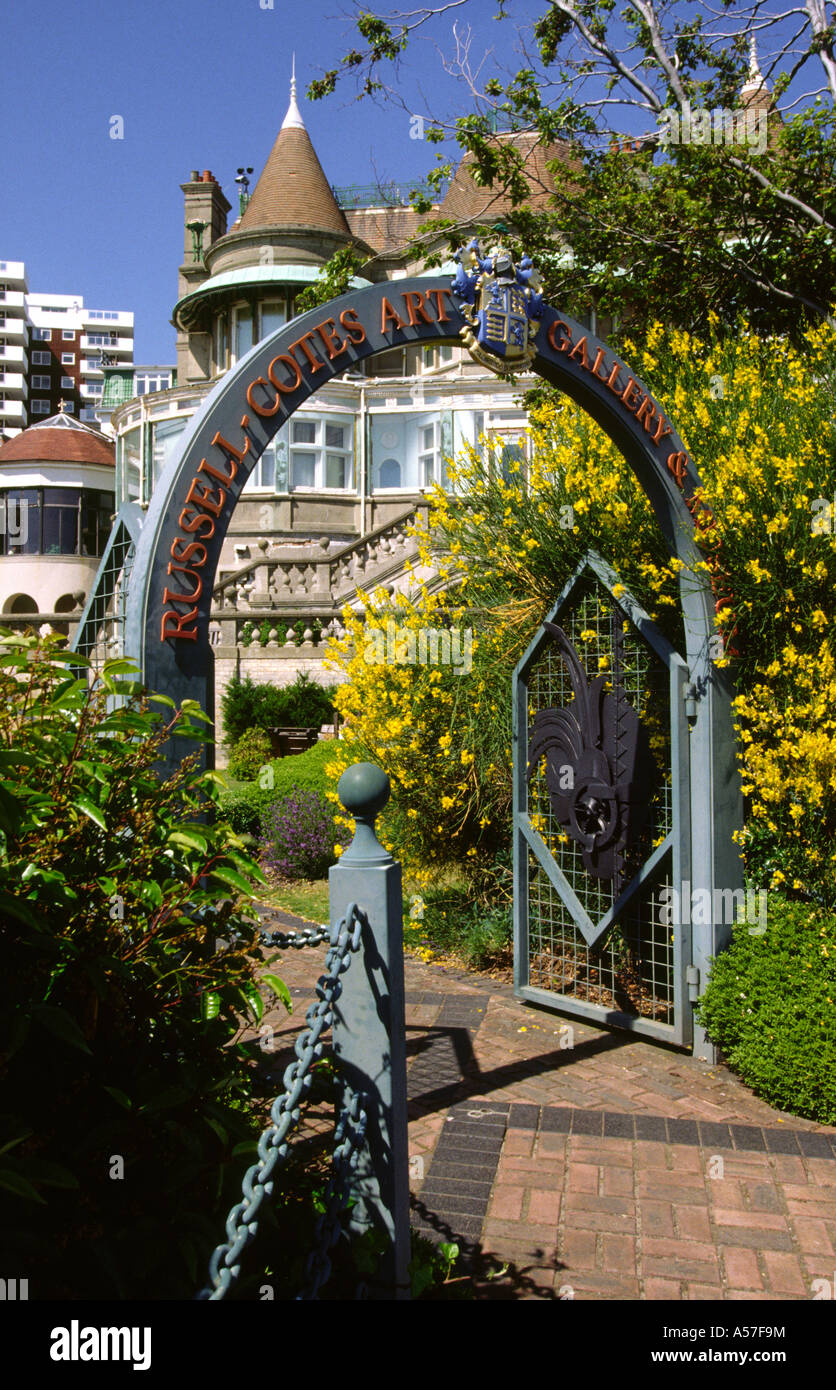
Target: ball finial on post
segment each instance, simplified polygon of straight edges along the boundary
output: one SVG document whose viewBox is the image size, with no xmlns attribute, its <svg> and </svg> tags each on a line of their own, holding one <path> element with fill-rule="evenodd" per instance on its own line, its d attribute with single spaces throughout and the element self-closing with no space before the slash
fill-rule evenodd
<svg viewBox="0 0 836 1390">
<path fill-rule="evenodd" d="M 354 838 L 341 857 L 341 863 L 359 866 L 379 865 L 392 862 L 390 853 L 380 844 L 374 829 L 376 817 L 388 802 L 391 792 L 390 779 L 379 766 L 365 762 L 353 765 L 342 773 L 337 786 L 337 793 L 345 811 L 355 819 L 355 831 Z"/>
</svg>

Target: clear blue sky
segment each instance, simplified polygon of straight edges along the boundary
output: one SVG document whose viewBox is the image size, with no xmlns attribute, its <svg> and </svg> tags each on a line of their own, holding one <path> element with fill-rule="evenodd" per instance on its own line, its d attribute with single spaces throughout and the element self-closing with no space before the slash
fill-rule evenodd
<svg viewBox="0 0 836 1390">
<path fill-rule="evenodd" d="M 410 138 L 408 116 L 354 98 L 352 87 L 314 104 L 301 98 L 309 81 L 335 65 L 351 45 L 350 7 L 341 0 L 274 0 L 274 9 L 262 9 L 258 0 L 36 0 L 5 0 L 0 28 L 5 60 L 0 92 L 0 258 L 25 261 L 30 291 L 81 294 L 87 307 L 134 310 L 137 362 L 174 362 L 174 331 L 170 325 L 182 247 L 183 196 L 179 186 L 194 168 L 212 170 L 235 208 L 235 171 L 242 164 L 260 172 L 288 105 L 291 51 L 295 51 L 302 112 L 327 176 L 333 184 L 416 177 L 433 163 L 434 148 Z M 445 94 L 449 112 L 468 110 L 465 90 L 444 78 L 433 40 L 413 41 L 400 75 L 410 110 L 427 111 L 421 89 L 436 103 Z M 476 30 L 478 54 L 493 44 L 513 62 L 514 27 L 494 22 L 495 0 L 471 0 L 459 14 Z M 455 12 L 434 29 L 434 38 L 449 50 Z M 124 140 L 109 138 L 113 114 L 124 119 Z"/>
<path fill-rule="evenodd" d="M 136 361 L 173 362 L 174 332 L 169 321 L 177 290 L 177 267 L 182 257 L 183 198 L 180 188 L 192 169 L 211 169 L 236 207 L 235 172 L 243 164 L 260 173 L 288 105 L 291 54 L 295 49 L 301 108 L 327 177 L 336 185 L 414 178 L 432 166 L 437 148 L 454 157 L 449 141 L 438 148 L 410 137 L 409 111 L 452 119 L 473 109 L 468 89 L 443 71 L 440 53 L 452 54 L 454 21 L 462 34 L 471 28 L 470 64 L 478 70 L 486 51 L 491 53 L 479 76 L 481 83 L 496 68 L 506 76 L 521 65 L 517 26 L 525 27 L 545 9 L 545 0 L 511 0 L 508 21 L 494 19 L 499 0 L 463 0 L 412 40 L 396 80 L 408 111 L 356 100 L 350 77 L 334 96 L 312 104 L 301 96 L 311 79 L 334 67 L 358 38 L 351 22 L 352 0 L 271 0 L 219 0 L 4 0 L 0 28 L 4 61 L 0 89 L 0 259 L 24 260 L 31 290 L 83 295 L 87 307 L 132 310 L 136 316 Z M 110 139 L 112 116 L 124 118 L 124 140 Z"/>
</svg>

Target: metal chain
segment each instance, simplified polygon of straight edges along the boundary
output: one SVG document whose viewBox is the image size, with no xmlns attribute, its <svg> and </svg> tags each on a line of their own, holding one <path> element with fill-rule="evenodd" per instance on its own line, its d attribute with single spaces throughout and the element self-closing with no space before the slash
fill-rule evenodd
<svg viewBox="0 0 836 1390">
<path fill-rule="evenodd" d="M 299 1122 L 302 1102 L 306 1097 L 312 1082 L 312 1065 L 322 1054 L 321 1034 L 332 1022 L 334 1006 L 342 991 L 341 975 L 350 966 L 352 954 L 359 948 L 361 932 L 368 919 L 356 904 L 351 904 L 331 935 L 331 947 L 326 956 L 326 971 L 315 986 L 318 999 L 307 1011 L 305 1027 L 295 1041 L 296 1061 L 290 1063 L 283 1076 L 284 1090 L 271 1107 L 272 1124 L 262 1134 L 258 1143 L 258 1161 L 248 1169 L 242 1182 L 243 1200 L 231 1208 L 226 1221 L 227 1240 L 216 1247 L 209 1262 L 209 1284 L 196 1296 L 200 1300 L 220 1301 L 240 1272 L 239 1257 L 257 1232 L 257 1213 L 265 1197 L 272 1196 L 274 1170 L 288 1156 L 288 1134 Z"/>
<path fill-rule="evenodd" d="M 284 932 L 280 930 L 268 931 L 262 928 L 261 937 L 263 944 L 281 949 L 294 948 L 299 949 L 309 946 L 317 946 L 330 939 L 331 933 L 329 926 L 323 925 L 306 929 L 300 933 L 294 931 Z"/>
<path fill-rule="evenodd" d="M 364 1095 L 354 1092 L 349 1106 L 342 1108 L 335 1133 L 336 1144 L 333 1157 L 334 1170 L 324 1194 L 325 1210 L 318 1217 L 314 1233 L 315 1247 L 308 1256 L 304 1272 L 307 1282 L 302 1293 L 297 1296 L 297 1301 L 316 1300 L 319 1290 L 329 1279 L 332 1267 L 329 1253 L 342 1232 L 341 1215 L 349 1200 L 349 1179 L 356 1166 L 364 1142 L 367 1123 Z"/>
</svg>

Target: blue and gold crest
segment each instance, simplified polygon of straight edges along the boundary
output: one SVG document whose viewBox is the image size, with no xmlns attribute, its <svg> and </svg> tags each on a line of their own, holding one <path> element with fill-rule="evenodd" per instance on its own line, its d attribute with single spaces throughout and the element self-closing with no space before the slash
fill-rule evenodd
<svg viewBox="0 0 836 1390">
<path fill-rule="evenodd" d="M 461 335 L 473 358 L 499 375 L 508 375 L 531 364 L 536 352 L 534 340 L 544 308 L 539 278 L 527 254 L 516 266 L 510 253 L 502 246 L 494 246 L 486 257 L 482 257 L 477 238 L 456 254 L 458 269 L 452 288 L 460 302 L 467 324 Z"/>
</svg>

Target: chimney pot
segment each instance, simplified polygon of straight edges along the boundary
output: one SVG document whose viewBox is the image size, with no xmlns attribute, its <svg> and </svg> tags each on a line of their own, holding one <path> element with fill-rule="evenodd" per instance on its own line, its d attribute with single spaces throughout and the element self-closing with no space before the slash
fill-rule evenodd
<svg viewBox="0 0 836 1390">
<path fill-rule="evenodd" d="M 199 172 L 196 170 L 191 170 L 189 178 L 190 182 L 195 182 L 199 181 Z"/>
<path fill-rule="evenodd" d="M 202 180 L 204 183 L 208 183 L 212 181 L 212 176 L 210 170 L 203 170 Z"/>
</svg>

